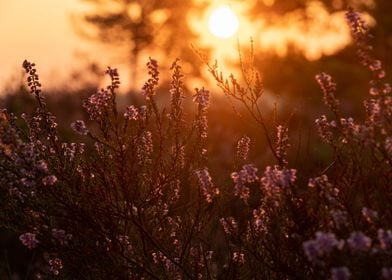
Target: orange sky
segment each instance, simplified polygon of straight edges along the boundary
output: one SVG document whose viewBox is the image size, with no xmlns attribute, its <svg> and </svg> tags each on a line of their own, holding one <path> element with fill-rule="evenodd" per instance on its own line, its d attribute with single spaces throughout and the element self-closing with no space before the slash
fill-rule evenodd
<svg viewBox="0 0 392 280">
<path fill-rule="evenodd" d="M 63 80 L 66 75 L 65 69 L 74 68 L 78 67 L 74 58 L 75 51 L 87 52 L 85 55 L 97 58 L 99 56 L 88 50 L 94 49 L 94 46 L 80 39 L 74 32 L 70 22 L 71 15 L 82 11 L 83 7 L 78 0 L 67 0 L 63 1 L 51 0 L 12 0 L 8 1 L 0 1 L 0 33 L 2 37 L 0 47 L 0 61 L 1 65 L 0 78 L 0 89 L 13 76 L 18 75 L 22 69 L 21 66 L 24 58 L 37 63 L 43 84 L 49 81 L 54 81 Z"/>
<path fill-rule="evenodd" d="M 10 0 L 8 1 L 0 1 L 0 33 L 2 37 L 0 47 L 0 90 L 11 80 L 11 76 L 20 76 L 22 60 L 27 59 L 37 63 L 43 85 L 61 87 L 65 81 L 69 70 L 76 69 L 84 62 L 97 60 L 103 66 L 110 65 L 121 68 L 113 63 L 103 48 L 99 48 L 92 42 L 85 41 L 75 34 L 70 20 L 72 15 L 79 15 L 88 8 L 79 0 Z M 256 48 L 268 51 L 273 50 L 279 54 L 284 55 L 287 51 L 287 43 L 296 44 L 309 59 L 316 59 L 324 54 L 329 55 L 344 47 L 350 40 L 349 32 L 344 20 L 342 12 L 329 15 L 317 1 L 308 1 L 311 3 L 305 11 L 309 19 L 313 21 L 311 25 L 304 23 L 299 11 L 293 11 L 278 19 L 278 23 L 273 26 L 267 26 L 264 21 L 262 11 L 259 22 L 249 22 L 246 16 L 250 1 L 233 1 L 231 6 L 239 16 L 240 22 L 240 27 L 236 37 L 225 40 L 214 38 L 208 31 L 208 16 L 211 12 L 211 8 L 206 11 L 204 18 L 190 19 L 196 31 L 203 34 L 200 42 L 196 42 L 196 45 L 214 47 L 213 57 L 219 60 L 228 57 L 236 57 L 238 39 L 242 45 L 247 45 L 251 36 L 254 40 Z M 203 2 L 207 1 L 211 7 L 228 2 L 221 0 L 208 1 L 204 0 L 196 0 Z M 323 33 L 322 39 L 318 36 Z M 308 28 L 305 33 L 303 28 Z M 123 72 L 123 77 L 127 75 Z"/>
</svg>

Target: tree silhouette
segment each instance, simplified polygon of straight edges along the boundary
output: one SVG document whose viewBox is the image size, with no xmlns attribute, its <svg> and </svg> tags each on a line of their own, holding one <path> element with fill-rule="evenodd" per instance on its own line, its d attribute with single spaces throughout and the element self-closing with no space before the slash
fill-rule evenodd
<svg viewBox="0 0 392 280">
<path fill-rule="evenodd" d="M 93 38 L 111 46 L 120 48 L 120 52 L 121 58 L 126 59 L 129 63 L 131 74 L 131 80 L 134 84 L 138 77 L 138 70 L 137 68 L 141 52 L 146 49 L 155 54 L 157 51 L 165 55 L 162 57 L 172 60 L 178 56 L 184 61 L 196 60 L 189 45 L 198 38 L 191 29 L 188 23 L 188 15 L 191 10 L 194 13 L 198 11 L 192 1 L 172 0 L 158 1 L 154 0 L 82 0 L 93 4 L 94 10 L 84 15 L 83 20 L 88 25 L 93 26 L 96 31 Z M 193 75 L 198 74 L 198 63 L 192 62 L 192 69 Z"/>
</svg>

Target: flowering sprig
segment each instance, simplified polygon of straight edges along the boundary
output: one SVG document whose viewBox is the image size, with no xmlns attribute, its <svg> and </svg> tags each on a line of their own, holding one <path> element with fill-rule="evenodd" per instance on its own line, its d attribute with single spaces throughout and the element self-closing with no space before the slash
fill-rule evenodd
<svg viewBox="0 0 392 280">
<path fill-rule="evenodd" d="M 286 125 L 278 125 L 276 129 L 276 134 L 277 134 L 275 147 L 277 156 L 279 157 L 280 161 L 284 166 L 288 163 L 287 160 L 287 151 L 290 146 L 289 139 L 288 130 L 288 126 Z"/>
<path fill-rule="evenodd" d="M 311 261 L 315 261 L 319 258 L 328 255 L 333 249 L 337 248 L 341 249 L 344 244 L 344 241 L 338 241 L 334 233 L 325 233 L 320 231 L 316 233 L 316 238 L 305 242 L 303 244 L 304 251 L 307 257 Z"/>
<path fill-rule="evenodd" d="M 182 99 L 184 99 L 184 94 L 183 90 L 184 84 L 183 80 L 184 76 L 182 72 L 182 68 L 179 59 L 176 59 L 173 63 L 170 69 L 171 70 L 173 71 L 171 84 L 170 95 L 171 106 L 170 109 L 170 116 L 171 120 L 178 120 L 182 117 L 181 116 L 183 110 L 182 105 Z"/>
<path fill-rule="evenodd" d="M 200 137 L 203 138 L 207 138 L 208 121 L 207 116 L 207 111 L 209 104 L 209 91 L 203 88 L 199 89 L 197 88 L 195 89 L 196 93 L 193 97 L 193 102 L 197 104 L 198 106 L 198 113 L 196 123 Z"/>
<path fill-rule="evenodd" d="M 71 124 L 71 128 L 76 132 L 81 135 L 87 135 L 89 132 L 83 120 L 78 120 L 72 123 Z"/>
<path fill-rule="evenodd" d="M 110 91 L 114 92 L 114 90 L 119 88 L 121 81 L 120 83 L 120 79 L 119 74 L 117 69 L 115 68 L 108 67 L 106 71 L 106 74 L 109 75 L 109 76 L 111 80 L 111 84 L 108 86 L 107 87 Z"/>
<path fill-rule="evenodd" d="M 153 59 L 150 56 L 148 64 L 147 62 L 148 73 L 150 77 L 147 81 L 142 88 L 143 95 L 145 96 L 146 100 L 148 100 L 153 96 L 155 95 L 155 89 L 159 82 L 159 75 L 158 64 L 157 60 Z"/>
<path fill-rule="evenodd" d="M 28 74 L 27 81 L 27 83 L 30 88 L 30 92 L 36 96 L 37 99 L 38 97 L 40 101 L 42 97 L 40 97 L 41 89 L 42 86 L 39 80 L 39 76 L 38 76 L 35 63 L 32 63 L 26 60 L 25 59 L 23 63 L 23 67 L 25 70 L 26 74 Z"/>
<path fill-rule="evenodd" d="M 296 175 L 297 171 L 295 169 L 281 168 L 276 165 L 272 167 L 268 165 L 265 170 L 264 175 L 261 179 L 261 183 L 263 188 L 268 195 L 278 194 L 291 186 L 296 180 Z"/>
<path fill-rule="evenodd" d="M 36 238 L 36 234 L 34 233 L 27 232 L 19 236 L 19 238 L 23 245 L 27 247 L 27 248 L 31 250 L 32 249 L 36 248 L 39 242 L 40 241 Z"/>
<path fill-rule="evenodd" d="M 250 147 L 249 148 L 251 140 L 250 139 L 248 136 L 244 136 L 238 141 L 237 146 L 237 156 L 239 159 L 246 160 L 248 157 L 248 155 Z"/>
<path fill-rule="evenodd" d="M 250 194 L 249 184 L 254 182 L 258 180 L 257 172 L 258 170 L 254 165 L 250 164 L 243 166 L 241 171 L 237 172 L 232 172 L 231 177 L 235 185 L 235 196 L 239 196 L 243 201 L 247 202 L 249 198 Z"/>
<path fill-rule="evenodd" d="M 124 112 L 124 117 L 129 120 L 133 120 L 135 121 L 139 119 L 139 109 L 132 105 L 127 107 L 125 113 Z"/>
<path fill-rule="evenodd" d="M 212 184 L 212 179 L 209 173 L 208 168 L 202 168 L 204 169 L 197 170 L 195 171 L 196 177 L 197 175 L 199 185 L 201 189 L 206 201 L 209 203 L 213 202 L 214 197 L 218 195 L 219 193 L 219 189 Z"/>
<path fill-rule="evenodd" d="M 92 95 L 84 102 L 83 106 L 86 110 L 91 120 L 99 121 L 103 119 L 107 111 L 107 109 L 109 109 L 111 105 L 110 101 L 111 99 L 109 92 L 106 90 L 102 89 L 96 93 Z"/>
<path fill-rule="evenodd" d="M 323 93 L 323 97 L 325 105 L 329 107 L 334 113 L 338 112 L 339 101 L 335 98 L 336 87 L 336 83 L 333 82 L 331 76 L 323 72 L 317 75 L 316 76 L 316 80 L 321 88 Z"/>
</svg>

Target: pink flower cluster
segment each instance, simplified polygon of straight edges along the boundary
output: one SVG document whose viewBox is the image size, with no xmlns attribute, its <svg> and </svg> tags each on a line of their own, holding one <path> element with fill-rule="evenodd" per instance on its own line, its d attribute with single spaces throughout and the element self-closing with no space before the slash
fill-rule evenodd
<svg viewBox="0 0 392 280">
<path fill-rule="evenodd" d="M 240 197 L 242 200 L 246 201 L 249 199 L 250 191 L 249 187 L 246 185 L 252 183 L 258 180 L 257 171 L 259 170 L 252 164 L 248 164 L 243 166 L 241 171 L 237 172 L 232 172 L 231 177 L 235 185 L 235 195 Z"/>
<path fill-rule="evenodd" d="M 19 236 L 19 239 L 25 247 L 26 246 L 29 250 L 36 248 L 39 242 L 36 237 L 36 235 L 35 233 L 31 233 L 27 232 Z"/>
<path fill-rule="evenodd" d="M 197 176 L 199 184 L 201 188 L 203 194 L 207 202 L 210 203 L 213 201 L 214 197 L 218 195 L 219 193 L 219 189 L 215 187 L 212 181 L 211 177 L 209 173 L 208 168 L 202 168 L 204 169 L 200 169 L 195 172 Z"/>
</svg>

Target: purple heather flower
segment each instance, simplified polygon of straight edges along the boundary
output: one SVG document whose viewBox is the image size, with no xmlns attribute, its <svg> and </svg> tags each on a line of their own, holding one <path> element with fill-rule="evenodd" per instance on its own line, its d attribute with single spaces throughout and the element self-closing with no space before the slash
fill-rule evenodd
<svg viewBox="0 0 392 280">
<path fill-rule="evenodd" d="M 327 117 L 324 115 L 323 115 L 315 121 L 318 131 L 318 133 L 321 138 L 324 142 L 329 143 L 331 142 L 333 138 L 333 134 L 331 130 L 331 125 L 328 121 Z"/>
<path fill-rule="evenodd" d="M 73 161 L 76 155 L 79 154 L 83 154 L 85 150 L 85 144 L 83 143 L 62 143 L 62 147 L 64 156 L 68 157 L 70 161 Z"/>
<path fill-rule="evenodd" d="M 51 259 L 49 260 L 50 270 L 51 273 L 56 276 L 60 274 L 60 269 L 61 271 L 63 267 L 62 260 L 58 258 L 54 258 L 56 259 Z"/>
<path fill-rule="evenodd" d="M 332 218 L 335 224 L 338 229 L 342 227 L 342 226 L 346 226 L 348 222 L 348 213 L 345 211 L 339 209 L 335 209 L 330 211 Z"/>
<path fill-rule="evenodd" d="M 248 136 L 244 136 L 238 141 L 237 146 L 237 154 L 238 158 L 240 158 L 244 160 L 246 160 L 248 156 L 249 151 L 250 139 Z"/>
<path fill-rule="evenodd" d="M 253 212 L 254 224 L 255 228 L 258 232 L 262 232 L 266 231 L 266 222 L 265 222 L 267 218 L 265 216 L 265 210 L 261 207 L 258 209 L 254 209 Z"/>
<path fill-rule="evenodd" d="M 287 188 L 291 185 L 290 184 L 294 183 L 296 179 L 296 170 L 294 169 L 288 169 L 284 168 L 282 169 L 278 166 L 270 167 L 272 166 L 267 166 L 264 175 L 261 179 L 262 184 L 268 192 L 272 194 L 280 192 L 282 189 Z"/>
<path fill-rule="evenodd" d="M 392 230 L 389 230 L 379 229 L 377 233 L 381 248 L 384 249 L 384 250 L 392 247 Z"/>
<path fill-rule="evenodd" d="M 25 246 L 30 250 L 36 247 L 39 242 L 36 238 L 36 234 L 32 233 L 25 233 L 21 235 L 20 234 L 19 239 L 22 243 Z"/>
<path fill-rule="evenodd" d="M 346 267 L 336 267 L 331 269 L 331 276 L 332 280 L 346 280 L 350 279 L 351 275 L 351 274 L 350 270 Z"/>
<path fill-rule="evenodd" d="M 366 207 L 363 207 L 361 213 L 362 211 L 362 216 L 364 217 L 367 222 L 372 223 L 377 219 L 378 215 L 378 213 L 377 212 Z"/>
<path fill-rule="evenodd" d="M 24 202 L 24 198 L 26 195 L 21 192 L 18 188 L 14 187 L 13 187 L 9 189 L 9 195 L 18 199 L 23 202 Z"/>
<path fill-rule="evenodd" d="M 135 107 L 132 105 L 128 107 L 127 106 L 125 113 L 124 112 L 124 117 L 128 119 L 129 120 L 138 120 L 139 116 L 139 110 Z"/>
<path fill-rule="evenodd" d="M 203 115 L 201 116 L 200 117 L 198 123 L 200 131 L 200 134 L 201 138 L 207 138 L 208 133 L 207 135 L 208 121 L 207 116 Z"/>
<path fill-rule="evenodd" d="M 382 269 L 382 278 L 386 280 L 392 280 L 392 267 L 387 268 L 385 267 L 383 268 Z"/>
<path fill-rule="evenodd" d="M 312 261 L 319 257 L 323 256 L 331 252 L 335 247 L 339 248 L 342 246 L 342 242 L 337 240 L 335 234 L 333 233 L 328 233 L 320 232 L 320 231 L 316 233 L 316 238 L 311 240 L 309 240 L 303 243 L 303 246 L 305 253 L 310 261 Z"/>
<path fill-rule="evenodd" d="M 220 222 L 223 228 L 225 233 L 228 234 L 228 235 L 237 233 L 238 229 L 238 224 L 234 218 L 233 217 L 229 217 L 227 218 L 222 218 L 221 217 Z"/>
<path fill-rule="evenodd" d="M 112 91 L 117 88 L 119 88 L 120 82 L 120 78 L 118 72 L 119 71 L 115 68 L 108 67 L 106 71 L 106 75 L 107 73 L 110 77 L 111 81 L 111 85 L 106 88 L 110 89 Z"/>
<path fill-rule="evenodd" d="M 20 178 L 20 183 L 24 186 L 28 187 L 32 187 L 36 185 L 36 182 L 32 179 L 26 178 L 22 178 L 21 180 Z"/>
<path fill-rule="evenodd" d="M 387 137 L 385 141 L 385 145 L 384 146 L 387 153 L 391 156 L 392 156 L 392 137 Z"/>
<path fill-rule="evenodd" d="M 327 175 L 323 175 L 319 177 L 311 178 L 309 180 L 308 187 L 313 188 L 317 187 L 323 190 L 330 187 L 332 185 L 328 182 L 328 178 Z"/>
<path fill-rule="evenodd" d="M 158 84 L 159 80 L 159 76 L 158 63 L 155 59 L 149 58 L 149 62 L 147 63 L 148 73 L 150 77 L 147 81 L 142 88 L 143 95 L 144 95 L 147 100 L 149 100 L 155 93 L 155 88 Z"/>
<path fill-rule="evenodd" d="M 70 234 L 66 234 L 65 230 L 53 228 L 52 230 L 52 234 L 53 238 L 54 238 L 62 245 L 66 244 L 72 237 L 72 235 Z"/>
<path fill-rule="evenodd" d="M 367 115 L 367 116 L 370 122 L 374 123 L 378 123 L 381 117 L 381 113 L 382 107 L 380 102 L 382 101 L 375 99 L 369 99 L 364 102 L 365 107 Z"/>
<path fill-rule="evenodd" d="M 238 196 L 246 202 L 249 197 L 249 188 L 245 185 L 248 183 L 252 183 L 258 180 L 257 174 L 256 174 L 258 169 L 252 164 L 248 164 L 243 166 L 241 171 L 232 173 L 231 176 L 235 184 L 235 195 Z"/>
<path fill-rule="evenodd" d="M 324 102 L 325 104 L 333 110 L 336 110 L 339 105 L 339 101 L 335 98 L 334 94 L 336 90 L 336 85 L 332 80 L 331 76 L 325 73 L 321 73 L 317 75 L 316 76 L 316 80 L 318 83 L 323 92 Z"/>
<path fill-rule="evenodd" d="M 352 250 L 359 251 L 366 251 L 371 247 L 372 241 L 372 240 L 363 233 L 359 231 L 355 232 L 352 232 L 350 236 L 347 240 L 347 242 L 349 246 Z"/>
<path fill-rule="evenodd" d="M 51 186 L 55 184 L 58 180 L 56 176 L 52 175 L 48 175 L 50 176 L 45 176 L 42 180 L 43 185 L 46 186 Z"/>
<path fill-rule="evenodd" d="M 136 140 L 136 151 L 137 157 L 141 163 L 148 159 L 151 154 L 153 151 L 153 144 L 152 133 L 149 131 L 144 131 Z"/>
<path fill-rule="evenodd" d="M 36 167 L 36 170 L 43 173 L 47 173 L 48 171 L 48 167 L 46 162 L 42 160 L 38 162 L 35 167 Z"/>
<path fill-rule="evenodd" d="M 303 243 L 303 247 L 305 254 L 310 261 L 316 260 L 319 256 L 320 255 L 320 251 L 317 244 L 318 243 L 313 240 L 308 240 Z"/>
<path fill-rule="evenodd" d="M 71 128 L 76 132 L 81 135 L 87 135 L 89 131 L 87 129 L 83 120 L 77 120 L 71 124 Z"/>
<path fill-rule="evenodd" d="M 361 17 L 360 14 L 350 9 L 350 10 L 346 12 L 345 16 L 347 21 L 349 25 L 355 40 L 359 43 L 363 43 L 363 42 L 367 36 L 367 34 L 369 30 L 369 28 L 366 23 Z"/>
<path fill-rule="evenodd" d="M 103 89 L 102 89 L 96 93 L 91 95 L 86 102 L 84 102 L 83 106 L 87 111 L 89 115 L 91 120 L 101 120 L 104 114 L 105 110 L 107 110 L 111 104 L 110 101 L 111 97 L 108 91 Z"/>
<path fill-rule="evenodd" d="M 290 146 L 289 141 L 288 131 L 288 127 L 286 126 L 280 125 L 278 126 L 277 127 L 277 132 L 276 149 L 276 153 L 280 160 L 281 160 L 285 163 L 287 163 L 285 159 L 286 157 L 287 150 Z"/>
<path fill-rule="evenodd" d="M 195 88 L 196 93 L 193 98 L 193 102 L 197 104 L 198 104 L 199 116 L 198 115 L 197 125 L 200 132 L 201 139 L 202 138 L 207 138 L 208 119 L 207 118 L 206 113 L 207 115 L 207 109 L 209 105 L 209 91 L 203 88 L 201 89 Z"/>
<path fill-rule="evenodd" d="M 388 83 L 384 83 L 383 88 L 383 94 L 387 95 L 388 94 L 392 92 L 392 88 L 390 84 Z"/>
<path fill-rule="evenodd" d="M 335 234 L 331 233 L 316 232 L 316 241 L 318 244 L 320 250 L 324 252 L 329 253 L 335 246 L 339 246 L 340 244 L 336 238 Z"/>
<path fill-rule="evenodd" d="M 209 91 L 203 88 L 199 89 L 197 88 L 195 89 L 196 93 L 193 97 L 193 102 L 199 105 L 204 109 L 208 108 L 209 104 Z"/>
<path fill-rule="evenodd" d="M 238 263 L 240 264 L 244 264 L 245 262 L 245 257 L 244 253 L 234 252 L 233 251 L 233 255 L 232 259 L 233 261 Z"/>
<path fill-rule="evenodd" d="M 204 168 L 196 171 L 195 172 L 197 176 L 199 184 L 205 197 L 207 202 L 211 203 L 214 197 L 219 194 L 219 189 L 215 187 L 212 181 L 211 177 L 209 173 L 208 168 Z"/>
</svg>

